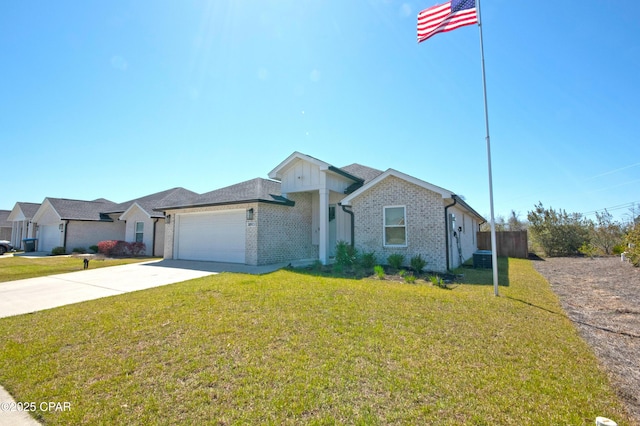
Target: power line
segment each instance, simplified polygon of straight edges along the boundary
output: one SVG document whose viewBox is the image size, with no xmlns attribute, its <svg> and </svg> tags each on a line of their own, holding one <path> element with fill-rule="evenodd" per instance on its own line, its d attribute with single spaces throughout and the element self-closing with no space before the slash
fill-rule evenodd
<svg viewBox="0 0 640 426">
<path fill-rule="evenodd" d="M 613 206 L 586 212 L 581 214 L 586 216 L 606 211 L 613 211 L 620 210 L 626 208 L 630 208 L 634 206 L 635 205 L 640 204 L 640 201 L 632 201 L 634 202 L 630 202 Z"/>
</svg>

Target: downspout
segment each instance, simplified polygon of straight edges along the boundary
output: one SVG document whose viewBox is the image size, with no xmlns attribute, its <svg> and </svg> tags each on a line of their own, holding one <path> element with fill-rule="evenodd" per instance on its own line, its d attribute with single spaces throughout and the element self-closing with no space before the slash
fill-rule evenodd
<svg viewBox="0 0 640 426">
<path fill-rule="evenodd" d="M 351 238 L 351 248 L 355 247 L 355 225 L 354 218 L 355 220 L 354 212 L 351 210 L 347 210 L 347 206 L 343 205 L 340 203 L 337 204 L 341 206 L 341 207 L 343 211 L 351 216 L 351 224 L 350 228 Z"/>
<path fill-rule="evenodd" d="M 449 205 L 445 206 L 444 212 L 445 218 L 445 234 L 446 256 L 446 268 L 448 272 L 450 269 L 449 242 L 448 215 L 448 209 L 453 206 L 457 204 L 457 196 L 454 194 L 452 194 L 453 203 Z"/>
<path fill-rule="evenodd" d="M 153 223 L 153 228 L 152 247 L 152 257 L 155 257 L 155 253 L 156 235 L 156 231 L 157 223 L 159 219 L 157 218 L 156 218 Z"/>
<path fill-rule="evenodd" d="M 66 254 L 67 250 L 67 233 L 69 220 L 66 220 L 63 229 L 64 234 L 63 243 L 63 247 L 65 251 Z"/>
</svg>

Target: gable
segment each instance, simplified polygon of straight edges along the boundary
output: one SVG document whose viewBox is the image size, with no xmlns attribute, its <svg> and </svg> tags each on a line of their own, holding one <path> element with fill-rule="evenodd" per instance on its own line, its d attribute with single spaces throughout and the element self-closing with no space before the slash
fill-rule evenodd
<svg viewBox="0 0 640 426">
<path fill-rule="evenodd" d="M 130 218 L 134 218 L 138 219 L 142 217 L 145 218 L 150 218 L 151 216 L 142 208 L 137 204 L 139 203 L 134 202 L 123 214 L 118 217 L 118 220 L 129 220 Z"/>
<path fill-rule="evenodd" d="M 447 198 L 451 198 L 454 194 L 445 189 L 421 180 L 397 171 L 393 169 L 388 169 L 388 170 L 368 182 L 360 188 L 345 197 L 342 201 L 342 205 L 351 205 L 352 200 L 369 191 L 381 184 L 387 179 L 392 178 L 397 179 L 406 183 L 414 185 L 439 195 L 442 199 Z"/>
<path fill-rule="evenodd" d="M 51 223 L 58 222 L 62 219 L 61 217 L 48 199 L 45 199 L 36 213 L 32 219 L 33 222 L 42 223 Z"/>
<path fill-rule="evenodd" d="M 354 200 L 353 207 L 357 207 L 365 206 L 366 209 L 382 210 L 382 206 L 421 206 L 423 210 L 425 206 L 429 206 L 430 211 L 424 211 L 425 216 L 434 214 L 435 211 L 439 216 L 444 206 L 444 201 L 441 194 L 432 190 L 394 176 L 389 176 L 377 184 L 361 194 Z"/>
<path fill-rule="evenodd" d="M 36 212 L 40 208 L 41 204 L 33 203 L 17 202 L 14 207 L 10 213 L 7 220 L 12 221 L 22 221 L 32 219 Z"/>
<path fill-rule="evenodd" d="M 295 152 L 269 173 L 270 179 L 280 180 L 282 193 L 299 192 L 326 189 L 337 192 L 344 193 L 346 189 L 355 183 L 362 183 L 363 179 L 352 175 L 345 171 L 312 157 L 298 152 Z"/>
</svg>

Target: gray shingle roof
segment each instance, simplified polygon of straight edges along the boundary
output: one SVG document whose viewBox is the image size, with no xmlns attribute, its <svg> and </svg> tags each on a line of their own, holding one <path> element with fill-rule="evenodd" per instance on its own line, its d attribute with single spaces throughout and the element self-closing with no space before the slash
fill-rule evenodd
<svg viewBox="0 0 640 426">
<path fill-rule="evenodd" d="M 163 213 L 153 210 L 164 205 L 188 204 L 193 202 L 199 195 L 192 191 L 179 187 L 178 187 L 152 194 L 118 204 L 108 211 L 103 213 L 123 213 L 135 203 L 136 203 L 152 217 L 163 217 Z"/>
<path fill-rule="evenodd" d="M 352 175 L 363 179 L 365 184 L 374 179 L 383 173 L 383 171 L 365 166 L 360 164 L 355 163 L 344 167 L 341 167 L 341 169 Z"/>
<path fill-rule="evenodd" d="M 170 208 L 181 208 L 199 206 L 231 204 L 236 204 L 244 202 L 254 202 L 259 201 L 284 204 L 289 204 L 288 200 L 281 197 L 280 183 L 278 182 L 261 178 L 256 178 L 205 193 L 198 196 L 186 203 L 182 203 L 166 204 L 158 207 L 157 210 L 166 210 Z"/>
<path fill-rule="evenodd" d="M 116 204 L 111 201 L 102 199 L 93 201 L 74 200 L 59 198 L 46 198 L 63 220 L 111 220 L 103 214 L 113 208 Z"/>
<path fill-rule="evenodd" d="M 40 203 L 20 202 L 17 203 L 25 217 L 29 219 L 33 217 L 41 205 Z"/>
<path fill-rule="evenodd" d="M 0 227 L 12 227 L 13 223 L 14 222 L 9 222 L 7 219 L 11 211 L 7 210 L 0 210 Z"/>
</svg>

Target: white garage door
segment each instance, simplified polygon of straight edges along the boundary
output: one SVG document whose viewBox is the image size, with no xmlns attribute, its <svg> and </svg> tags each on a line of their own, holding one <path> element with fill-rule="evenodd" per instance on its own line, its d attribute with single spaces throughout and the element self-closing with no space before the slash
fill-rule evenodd
<svg viewBox="0 0 640 426">
<path fill-rule="evenodd" d="M 38 234 L 37 251 L 45 251 L 49 252 L 54 248 L 62 245 L 61 242 L 61 237 L 62 233 L 59 229 L 59 225 L 40 225 Z"/>
<path fill-rule="evenodd" d="M 240 210 L 231 210 L 209 213 L 197 213 L 176 215 L 176 234 L 174 239 L 176 259 L 245 263 L 246 214 L 244 209 Z"/>
</svg>

